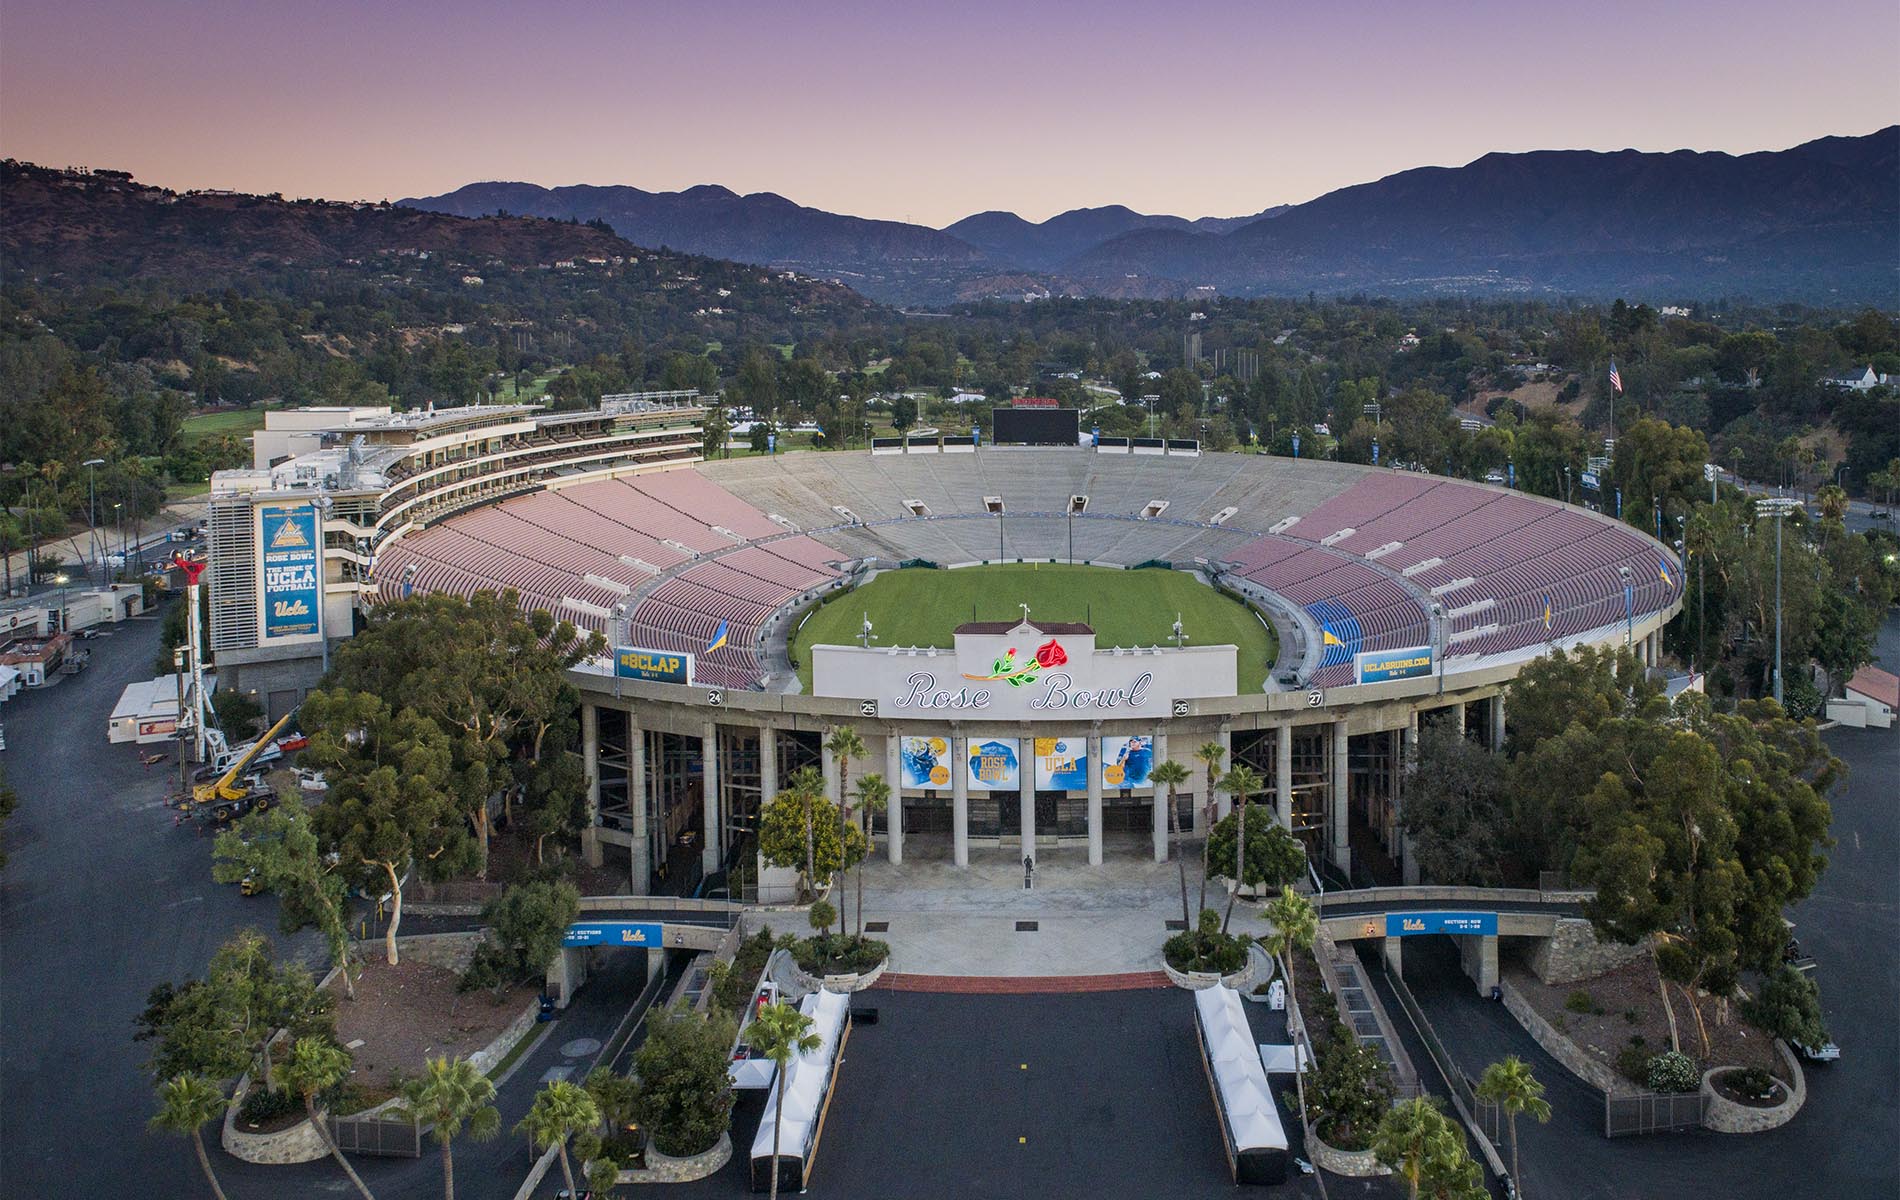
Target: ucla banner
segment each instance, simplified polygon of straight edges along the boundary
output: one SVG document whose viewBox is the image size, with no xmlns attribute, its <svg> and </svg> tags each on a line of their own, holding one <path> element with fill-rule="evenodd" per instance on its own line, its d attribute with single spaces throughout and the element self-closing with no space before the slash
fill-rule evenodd
<svg viewBox="0 0 1900 1200">
<path fill-rule="evenodd" d="M 1413 913 L 1388 913 L 1385 918 L 1385 937 L 1395 937 L 1440 934 L 1496 936 L 1498 929 L 1498 917 L 1495 913 L 1429 911 Z"/>
<path fill-rule="evenodd" d="M 1364 684 L 1426 676 L 1432 673 L 1434 663 L 1432 647 L 1427 646 L 1390 650 L 1361 652 L 1354 656 L 1357 682 Z"/>
<path fill-rule="evenodd" d="M 974 790 L 1016 791 L 1020 786 L 1020 765 L 1016 741 L 988 740 L 971 744 L 968 757 L 968 787 Z"/>
<path fill-rule="evenodd" d="M 1054 790 L 1085 790 L 1088 785 L 1087 741 L 1085 736 L 1068 736 L 1064 737 L 1038 737 L 1034 739 L 1036 766 L 1036 788 Z"/>
<path fill-rule="evenodd" d="M 945 738 L 938 736 L 911 736 L 902 738 L 900 743 L 901 787 L 915 789 L 939 789 L 950 784 L 949 743 Z"/>
<path fill-rule="evenodd" d="M 563 946 L 576 947 L 603 945 L 653 948 L 663 946 L 663 927 L 660 923 L 610 922 L 576 923 L 568 926 L 563 935 Z"/>
<path fill-rule="evenodd" d="M 692 654 L 654 650 L 636 647 L 618 647 L 615 651 L 615 675 L 619 677 L 680 684 L 691 684 L 694 661 Z"/>
<path fill-rule="evenodd" d="M 260 510 L 264 614 L 263 630 L 265 639 L 317 636 L 318 632 L 319 587 L 318 582 L 317 514 L 312 504 L 290 506 L 264 505 Z"/>
<path fill-rule="evenodd" d="M 1108 789 L 1126 788 L 1137 789 L 1151 787 L 1150 772 L 1153 766 L 1153 737 L 1149 735 L 1133 735 L 1124 737 L 1103 737 L 1102 742 L 1102 774 L 1103 786 Z"/>
</svg>

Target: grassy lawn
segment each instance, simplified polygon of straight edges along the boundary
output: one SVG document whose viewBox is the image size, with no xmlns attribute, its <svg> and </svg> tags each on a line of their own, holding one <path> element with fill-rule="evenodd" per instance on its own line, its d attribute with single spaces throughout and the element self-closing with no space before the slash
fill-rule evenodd
<svg viewBox="0 0 1900 1200">
<path fill-rule="evenodd" d="M 1170 629 L 1178 611 L 1192 645 L 1235 644 L 1240 690 L 1256 692 L 1278 650 L 1273 634 L 1250 609 L 1181 571 L 1156 569 L 1128 571 L 1085 566 L 1018 564 L 945 570 L 917 568 L 882 573 L 869 584 L 831 600 L 814 611 L 798 631 L 792 648 L 804 685 L 811 686 L 810 656 L 800 648 L 820 644 L 855 644 L 860 623 L 867 612 L 875 627 L 875 644 L 950 648 L 954 628 L 965 621 L 1019 618 L 1019 604 L 1028 603 L 1034 619 L 1089 622 L 1097 631 L 1097 646 L 1170 644 Z"/>
<path fill-rule="evenodd" d="M 226 434 L 246 435 L 263 428 L 264 414 L 262 410 L 242 409 L 194 415 L 182 421 L 179 435 L 182 441 L 192 443 L 211 437 Z"/>
</svg>

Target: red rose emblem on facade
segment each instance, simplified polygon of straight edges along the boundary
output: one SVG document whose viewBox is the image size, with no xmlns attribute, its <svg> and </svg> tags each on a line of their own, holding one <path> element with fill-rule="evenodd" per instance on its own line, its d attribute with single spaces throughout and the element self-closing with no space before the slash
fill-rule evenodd
<svg viewBox="0 0 1900 1200">
<path fill-rule="evenodd" d="M 1051 668 L 1066 664 L 1069 658 L 1058 642 L 1052 639 L 1036 649 L 1035 658 L 1039 666 L 1043 668 Z"/>
</svg>

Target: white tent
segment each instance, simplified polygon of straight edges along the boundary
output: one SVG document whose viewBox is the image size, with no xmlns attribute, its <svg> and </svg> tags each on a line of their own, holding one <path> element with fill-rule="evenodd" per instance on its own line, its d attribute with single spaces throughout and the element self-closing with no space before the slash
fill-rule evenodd
<svg viewBox="0 0 1900 1200">
<path fill-rule="evenodd" d="M 1254 1041 L 1241 999 L 1232 989 L 1219 985 L 1195 991 L 1197 1029 L 1222 1123 L 1225 1143 L 1236 1183 L 1281 1183 L 1285 1178 L 1289 1147 L 1258 1048 Z"/>
<path fill-rule="evenodd" d="M 816 1048 L 795 1058 L 787 1065 L 783 1082 L 783 1118 L 779 1118 L 781 1087 L 775 1083 L 767 1093 L 767 1101 L 751 1153 L 751 1177 L 753 1190 L 765 1190 L 773 1169 L 774 1124 L 778 1122 L 780 1188 L 802 1191 L 812 1167 L 842 1042 L 848 1034 L 849 995 L 820 990 L 804 997 L 799 1010 L 813 1020 L 813 1031 L 821 1040 Z"/>
</svg>

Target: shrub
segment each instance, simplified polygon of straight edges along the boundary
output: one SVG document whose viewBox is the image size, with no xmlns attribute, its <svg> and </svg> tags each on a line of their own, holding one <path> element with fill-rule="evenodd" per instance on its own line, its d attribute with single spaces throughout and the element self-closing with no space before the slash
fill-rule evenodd
<svg viewBox="0 0 1900 1200">
<path fill-rule="evenodd" d="M 1646 1085 L 1648 1073 L 1649 1056 L 1640 1044 L 1630 1044 L 1617 1051 L 1614 1062 L 1615 1069 L 1625 1078 L 1638 1085 Z"/>
<path fill-rule="evenodd" d="M 497 1000 L 510 985 L 542 975 L 562 946 L 565 929 L 579 913 L 578 889 L 566 882 L 536 881 L 513 886 L 483 907 L 485 935 L 458 984 L 458 990 L 492 989 Z"/>
<path fill-rule="evenodd" d="M 821 933 L 834 923 L 837 919 L 837 909 L 826 900 L 817 900 L 811 905 L 809 913 L 809 923 L 812 929 Z"/>
<path fill-rule="evenodd" d="M 738 1015 L 749 1002 L 753 989 L 774 947 L 773 938 L 769 928 L 762 928 L 759 932 L 741 942 L 731 963 L 717 964 L 717 974 L 712 978 L 713 1004 L 718 1010 Z"/>
<path fill-rule="evenodd" d="M 1685 1093 L 1694 1091 L 1699 1087 L 1700 1079 L 1694 1061 L 1684 1054 L 1671 1050 L 1654 1056 L 1648 1061 L 1645 1082 L 1650 1091 L 1662 1093 Z"/>
<path fill-rule="evenodd" d="M 634 1072 L 639 1081 L 638 1117 L 661 1152 L 680 1157 L 698 1154 L 712 1147 L 728 1127 L 733 1100 L 728 1073 L 728 1056 L 736 1032 L 735 1023 L 723 1013 L 704 1018 L 686 1009 L 673 1009 L 649 1022 L 647 1038 L 635 1055 Z"/>
<path fill-rule="evenodd" d="M 304 1113 L 302 1100 L 287 1089 L 274 1090 L 258 1085 L 248 1091 L 239 1109 L 238 1119 L 241 1123 L 253 1125 L 264 1124 L 294 1115 L 301 1117 Z"/>
<path fill-rule="evenodd" d="M 1724 1085 L 1734 1092 L 1751 1100 L 1762 1102 L 1772 1101 L 1775 1094 L 1776 1081 L 1766 1070 L 1756 1067 L 1728 1071 L 1721 1078 Z"/>
<path fill-rule="evenodd" d="M 1178 971 L 1198 971 L 1228 974 L 1241 970 L 1246 964 L 1252 939 L 1246 936 L 1225 934 L 1220 931 L 1220 916 L 1214 909 L 1204 909 L 1201 914 L 1197 928 L 1176 934 L 1164 942 L 1164 956 L 1169 965 Z"/>
<path fill-rule="evenodd" d="M 1626 1008 L 1623 1013 L 1624 1018 L 1628 1024 L 1635 1025 L 1639 1023 L 1641 1018 L 1641 1014 L 1639 1010 L 1634 1008 Z"/>
<path fill-rule="evenodd" d="M 1565 1009 L 1571 1012 L 1581 1014 L 1589 1014 L 1594 1010 L 1595 1006 L 1593 999 L 1587 991 L 1581 990 L 1573 990 L 1567 997 L 1564 1004 Z"/>
<path fill-rule="evenodd" d="M 793 956 L 802 970 L 815 975 L 855 973 L 860 974 L 869 971 L 889 957 L 889 944 L 879 940 L 860 936 L 819 933 L 796 942 L 792 948 Z"/>
<path fill-rule="evenodd" d="M 1341 1150 L 1362 1150 L 1368 1148 L 1380 1120 L 1392 1105 L 1393 1091 L 1384 1060 L 1375 1049 L 1360 1042 L 1342 1027 L 1334 1029 L 1324 1048 L 1318 1052 L 1306 1089 L 1320 1138 Z"/>
<path fill-rule="evenodd" d="M 1802 1044 L 1817 1047 L 1827 1042 L 1828 1036 L 1821 1014 L 1817 986 L 1808 976 L 1787 966 L 1780 966 L 1767 980 L 1758 994 L 1743 1005 L 1744 1016 L 1771 1035 Z"/>
</svg>

